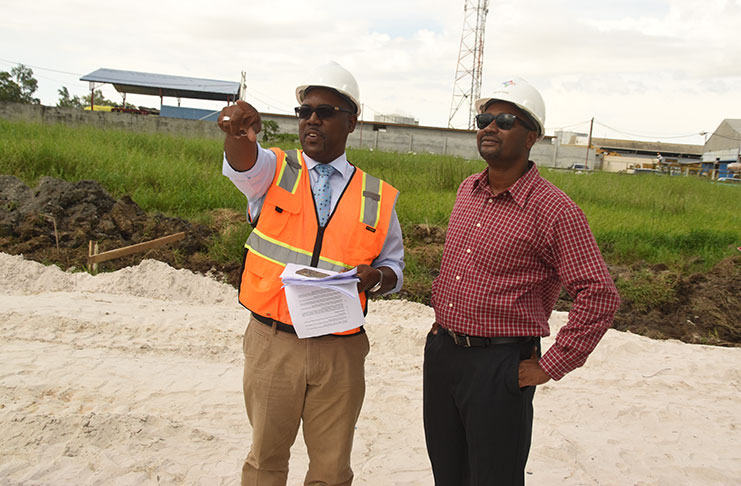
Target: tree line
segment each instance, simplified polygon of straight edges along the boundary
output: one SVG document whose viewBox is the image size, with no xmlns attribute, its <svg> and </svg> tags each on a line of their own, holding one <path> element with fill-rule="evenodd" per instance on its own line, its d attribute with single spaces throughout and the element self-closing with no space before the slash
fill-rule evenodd
<svg viewBox="0 0 741 486">
<path fill-rule="evenodd" d="M 38 82 L 34 77 L 33 70 L 22 63 L 8 71 L 0 72 L 0 101 L 28 104 L 40 104 L 40 100 L 32 95 L 38 90 Z M 120 104 L 105 98 L 99 89 L 95 90 L 90 94 L 81 97 L 76 95 L 71 96 L 66 86 L 58 90 L 59 97 L 56 106 L 70 108 L 82 108 L 91 104 L 91 95 L 93 104 L 99 106 L 119 106 Z M 133 108 L 133 105 L 126 103 L 127 107 Z"/>
</svg>

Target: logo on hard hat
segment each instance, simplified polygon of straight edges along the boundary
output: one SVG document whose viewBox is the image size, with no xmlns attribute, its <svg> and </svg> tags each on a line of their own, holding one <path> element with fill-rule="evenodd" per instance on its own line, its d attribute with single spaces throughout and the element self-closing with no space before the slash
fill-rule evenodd
<svg viewBox="0 0 741 486">
<path fill-rule="evenodd" d="M 513 80 L 509 80 L 502 83 L 505 88 L 507 87 L 516 85 L 516 84 Z"/>
</svg>

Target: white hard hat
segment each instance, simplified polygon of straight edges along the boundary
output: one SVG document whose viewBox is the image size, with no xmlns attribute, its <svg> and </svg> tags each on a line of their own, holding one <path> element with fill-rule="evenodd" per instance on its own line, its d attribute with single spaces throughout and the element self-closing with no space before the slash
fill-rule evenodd
<svg viewBox="0 0 741 486">
<path fill-rule="evenodd" d="M 544 126 L 546 113 L 544 102 L 540 94 L 532 85 L 522 78 L 517 77 L 501 82 L 489 97 L 478 99 L 475 103 L 477 112 L 482 113 L 489 102 L 499 100 L 512 103 L 528 114 L 537 125 L 538 133 L 538 140 L 543 139 L 545 128 Z"/>
<path fill-rule="evenodd" d="M 296 97 L 299 103 L 303 102 L 304 96 L 308 88 L 313 87 L 327 87 L 335 90 L 350 99 L 356 108 L 356 114 L 360 115 L 361 107 L 359 100 L 359 90 L 357 82 L 351 73 L 335 62 L 331 61 L 314 69 L 307 79 L 306 83 L 299 85 L 296 89 Z"/>
</svg>

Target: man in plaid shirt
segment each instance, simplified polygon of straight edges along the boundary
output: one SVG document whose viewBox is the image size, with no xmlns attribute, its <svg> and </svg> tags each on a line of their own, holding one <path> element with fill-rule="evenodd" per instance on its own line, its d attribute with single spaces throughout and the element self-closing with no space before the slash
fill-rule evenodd
<svg viewBox="0 0 741 486">
<path fill-rule="evenodd" d="M 621 301 L 582 210 L 565 194 L 542 177 L 529 157 L 530 149 L 544 134 L 545 106 L 539 93 L 523 79 L 510 79 L 490 97 L 477 100 L 477 148 L 489 167 L 483 172 L 470 176 L 460 185 L 448 228 L 440 273 L 433 285 L 432 298 L 436 320 L 427 338 L 424 360 L 424 417 L 426 440 L 436 486 L 523 485 L 532 429 L 534 386 L 562 378 L 566 373 L 582 365 L 607 330 Z M 560 330 L 552 347 L 540 358 L 540 337 L 550 335 L 548 320 L 563 285 L 574 301 L 567 324 Z"/>
</svg>

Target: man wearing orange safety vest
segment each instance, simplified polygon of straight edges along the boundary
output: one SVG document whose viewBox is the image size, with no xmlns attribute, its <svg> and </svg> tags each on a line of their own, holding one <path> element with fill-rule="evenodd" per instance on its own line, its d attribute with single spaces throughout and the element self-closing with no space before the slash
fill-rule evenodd
<svg viewBox="0 0 741 486">
<path fill-rule="evenodd" d="M 402 286 L 403 256 L 402 234 L 394 208 L 398 190 L 348 163 L 345 151 L 347 137 L 354 131 L 360 111 L 359 90 L 355 77 L 335 62 L 319 67 L 296 90 L 299 139 L 303 150 L 264 149 L 256 142 L 262 119 L 254 107 L 243 101 L 223 109 L 217 123 L 225 133 L 223 172 L 248 199 L 248 218 L 255 228 L 245 244 L 246 252 L 238 299 L 252 314 L 243 341 L 245 360 L 243 383 L 245 404 L 253 433 L 253 443 L 242 470 L 242 486 L 286 486 L 290 450 L 301 422 L 310 461 L 304 484 L 318 486 L 351 485 L 353 477 L 350 460 L 354 430 L 365 393 L 364 362 L 370 346 L 362 326 L 339 334 L 299 340 L 294 330 L 280 276 L 287 262 L 336 271 L 357 268 L 357 287 L 363 310 L 367 311 L 367 293 L 382 294 L 398 291 Z"/>
</svg>

